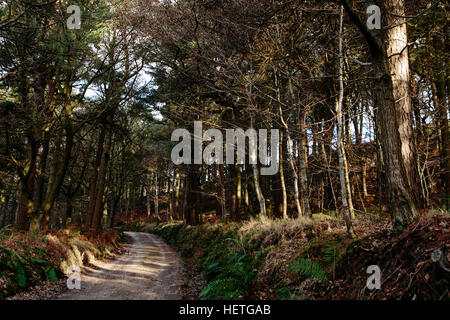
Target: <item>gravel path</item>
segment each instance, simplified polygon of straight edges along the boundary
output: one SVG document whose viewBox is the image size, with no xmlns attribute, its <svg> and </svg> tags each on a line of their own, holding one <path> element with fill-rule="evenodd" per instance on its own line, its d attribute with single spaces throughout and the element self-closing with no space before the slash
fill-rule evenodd
<svg viewBox="0 0 450 320">
<path fill-rule="evenodd" d="M 174 251 L 160 238 L 154 235 L 145 233 L 128 232 L 126 233 L 132 240 L 132 244 L 127 253 L 116 260 L 109 263 L 97 262 L 93 267 L 84 267 L 81 277 L 81 290 L 69 290 L 57 296 L 57 300 L 170 300 L 181 299 L 180 288 L 182 284 L 182 265 Z"/>
</svg>

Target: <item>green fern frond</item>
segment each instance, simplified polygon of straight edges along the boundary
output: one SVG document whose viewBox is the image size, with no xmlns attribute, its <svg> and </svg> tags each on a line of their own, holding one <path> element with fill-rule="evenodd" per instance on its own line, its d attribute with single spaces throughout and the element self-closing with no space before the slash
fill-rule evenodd
<svg viewBox="0 0 450 320">
<path fill-rule="evenodd" d="M 25 271 L 21 263 L 17 260 L 15 260 L 14 262 L 13 260 L 14 271 L 15 269 L 15 274 L 18 286 L 24 288 L 26 285 L 26 278 Z"/>
<path fill-rule="evenodd" d="M 320 281 L 326 284 L 328 281 L 325 270 L 317 263 L 308 258 L 301 258 L 294 261 L 288 269 L 290 271 L 296 272 L 300 276 L 302 276 Z"/>
<path fill-rule="evenodd" d="M 335 278 L 335 274 L 336 264 L 338 256 L 337 247 L 335 243 L 333 241 L 326 246 L 324 254 L 324 258 L 327 265 L 331 267 L 332 272 L 333 276 L 333 280 Z"/>
<path fill-rule="evenodd" d="M 222 278 L 214 281 L 208 284 L 199 295 L 200 298 L 208 300 L 211 299 L 237 299 L 242 293 L 241 285 L 240 281 L 234 278 Z"/>
<path fill-rule="evenodd" d="M 277 292 L 279 300 L 287 300 L 291 299 L 292 294 L 291 293 L 290 289 L 286 287 L 282 287 L 277 290 Z"/>
</svg>

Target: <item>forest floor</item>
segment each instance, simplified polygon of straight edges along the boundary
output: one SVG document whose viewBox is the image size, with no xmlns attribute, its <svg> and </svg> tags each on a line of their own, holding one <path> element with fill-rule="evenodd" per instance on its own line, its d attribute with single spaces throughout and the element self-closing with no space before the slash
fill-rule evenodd
<svg viewBox="0 0 450 320">
<path fill-rule="evenodd" d="M 120 255 L 121 245 L 125 240 L 124 233 L 113 230 L 82 234 L 79 230 L 72 228 L 57 230 L 52 230 L 46 233 L 34 233 L 22 232 L 6 227 L 0 230 L 0 299 L 44 299 L 59 291 L 60 284 L 64 283 L 68 275 L 78 268 L 99 261 L 111 260 Z"/>
<path fill-rule="evenodd" d="M 81 282 L 81 289 L 67 290 L 66 281 L 61 281 L 55 284 L 46 283 L 28 291 L 15 296 L 13 299 L 31 299 L 72 300 L 140 300 L 181 299 L 182 265 L 176 254 L 162 239 L 157 236 L 145 233 L 125 232 L 129 243 L 124 245 L 121 250 L 122 254 L 113 259 L 102 261 L 98 260 L 82 267 Z"/>
<path fill-rule="evenodd" d="M 347 238 L 343 219 L 321 214 L 309 219 L 279 220 L 261 219 L 238 223 L 209 223 L 199 226 L 187 226 L 180 222 L 156 225 L 139 223 L 125 226 L 126 230 L 141 231 L 120 233 L 121 245 L 116 245 L 117 235 L 112 238 L 110 233 L 104 233 L 103 238 L 111 237 L 95 245 L 77 234 L 51 234 L 32 239 L 24 235 L 6 236 L 0 243 L 0 287 L 9 299 L 44 299 L 83 300 L 110 299 L 114 300 L 147 299 L 314 299 L 450 299 L 450 273 L 444 269 L 449 267 L 450 255 L 450 214 L 430 212 L 402 232 L 393 232 L 388 218 L 375 215 L 360 216 L 354 222 L 356 239 Z M 81 290 L 69 290 L 59 265 L 78 262 L 81 267 Z M 381 270 L 381 290 L 367 290 L 368 266 L 378 265 Z M 431 256 L 439 248 L 442 253 L 441 265 L 432 261 Z M 106 255 L 98 250 L 108 243 L 114 243 Z M 20 294 L 10 295 L 21 287 Z"/>
<path fill-rule="evenodd" d="M 353 222 L 357 237 L 351 240 L 346 236 L 345 223 L 341 220 L 321 214 L 314 219 L 276 220 L 253 220 L 241 223 L 214 223 L 193 227 L 178 223 L 143 227 L 142 231 L 150 231 L 161 236 L 178 251 L 190 271 L 188 275 L 191 279 L 185 280 L 185 286 L 199 299 L 298 299 L 303 300 L 342 299 L 361 300 L 384 299 L 450 299 L 450 273 L 431 260 L 432 253 L 439 248 L 442 252 L 443 263 L 448 268 L 450 260 L 450 214 L 430 212 L 408 228 L 399 233 L 394 233 L 388 217 L 373 215 L 360 216 Z M 366 287 L 368 266 L 377 265 L 381 271 L 381 289 L 371 291 Z M 202 276 L 193 279 L 191 275 L 196 272 Z"/>
</svg>

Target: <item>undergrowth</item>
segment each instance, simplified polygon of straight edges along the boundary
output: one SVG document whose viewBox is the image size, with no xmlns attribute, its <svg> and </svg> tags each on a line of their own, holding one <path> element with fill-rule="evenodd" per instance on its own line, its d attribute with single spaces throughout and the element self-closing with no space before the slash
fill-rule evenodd
<svg viewBox="0 0 450 320">
<path fill-rule="evenodd" d="M 354 239 L 347 238 L 343 221 L 329 218 L 313 221 L 305 219 L 281 221 L 263 220 L 255 220 L 239 224 L 235 223 L 206 225 L 192 227 L 180 223 L 152 226 L 149 231 L 159 235 L 176 248 L 187 263 L 194 263 L 200 266 L 206 285 L 198 297 L 202 299 L 388 299 L 448 299 L 448 275 L 431 263 L 430 254 L 437 248 L 443 249 L 446 257 L 449 236 L 448 229 L 450 223 L 448 215 L 432 214 L 406 229 L 400 234 L 395 234 L 385 218 L 374 221 L 370 217 L 354 221 L 355 230 L 358 237 Z M 381 266 L 384 273 L 383 288 L 377 291 L 364 290 L 367 277 L 366 268 L 372 264 Z"/>
<path fill-rule="evenodd" d="M 65 273 L 70 266 L 79 266 L 94 259 L 103 259 L 117 246 L 116 241 L 121 240 L 118 232 L 104 231 L 94 236 L 87 237 L 76 230 L 62 230 L 48 234 L 15 232 L 7 227 L 0 229 L 0 299 L 7 298 L 34 286 L 43 281 L 56 282 L 65 277 Z"/>
<path fill-rule="evenodd" d="M 163 237 L 168 243 L 177 247 L 182 258 L 194 262 L 199 265 L 207 283 L 198 298 L 209 300 L 220 299 L 249 299 L 258 298 L 259 293 L 258 278 L 267 266 L 268 257 L 271 252 L 276 250 L 278 245 L 287 241 L 294 241 L 300 238 L 311 238 L 329 228 L 329 223 L 316 222 L 306 219 L 272 221 L 273 220 L 255 220 L 242 224 L 231 223 L 227 224 L 206 225 L 193 227 L 178 223 L 154 226 L 150 231 Z M 298 280 L 309 278 L 324 282 L 328 281 L 326 272 L 319 263 L 298 255 L 289 257 L 290 268 L 285 268 L 280 275 L 280 284 L 284 274 L 289 274 Z M 287 289 L 280 287 L 279 292 L 282 296 L 292 298 Z"/>
<path fill-rule="evenodd" d="M 200 298 L 205 299 L 236 299 L 248 297 L 250 286 L 256 274 L 257 269 L 262 257 L 261 253 L 257 254 L 248 251 L 248 239 L 243 239 L 238 236 L 238 229 L 235 227 L 226 227 L 222 226 L 210 227 L 200 227 L 194 228 L 186 226 L 182 224 L 172 224 L 160 227 L 154 227 L 152 231 L 160 235 L 171 244 L 179 247 L 179 251 L 181 256 L 186 259 L 195 257 L 196 263 L 200 266 L 208 285 L 201 291 Z"/>
</svg>

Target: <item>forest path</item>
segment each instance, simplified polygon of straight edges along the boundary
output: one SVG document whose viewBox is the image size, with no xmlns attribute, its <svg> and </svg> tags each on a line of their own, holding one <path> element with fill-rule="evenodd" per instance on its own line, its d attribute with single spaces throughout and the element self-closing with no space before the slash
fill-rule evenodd
<svg viewBox="0 0 450 320">
<path fill-rule="evenodd" d="M 128 251 L 116 260 L 108 263 L 96 262 L 94 266 L 84 268 L 81 277 L 81 290 L 69 290 L 55 298 L 59 300 L 158 300 L 181 299 L 180 287 L 182 283 L 182 264 L 173 250 L 159 237 L 151 234 L 134 232 L 125 232 L 132 240 L 132 244 Z"/>
</svg>

